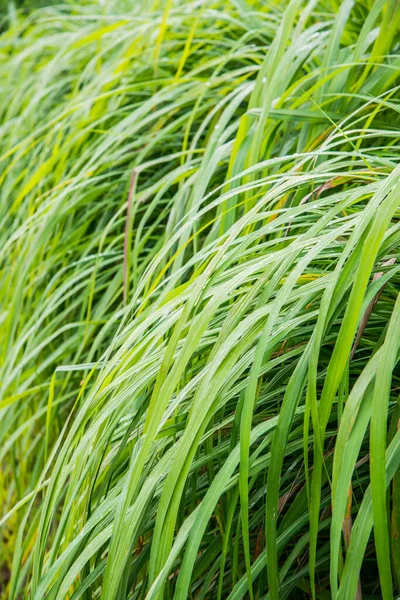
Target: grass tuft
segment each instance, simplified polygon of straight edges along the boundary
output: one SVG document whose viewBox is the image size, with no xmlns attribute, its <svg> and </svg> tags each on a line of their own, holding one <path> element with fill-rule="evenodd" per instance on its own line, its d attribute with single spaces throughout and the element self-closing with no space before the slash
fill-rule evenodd
<svg viewBox="0 0 400 600">
<path fill-rule="evenodd" d="M 92 1 L 48 5 L 34 10 L 7 8 L 0 33 L 0 386 L 0 597 L 5 600 L 169 600 L 394 599 L 400 592 L 400 404 L 399 399 L 400 287 L 400 13 L 398 0 L 324 0 L 279 2 L 251 0 Z"/>
</svg>

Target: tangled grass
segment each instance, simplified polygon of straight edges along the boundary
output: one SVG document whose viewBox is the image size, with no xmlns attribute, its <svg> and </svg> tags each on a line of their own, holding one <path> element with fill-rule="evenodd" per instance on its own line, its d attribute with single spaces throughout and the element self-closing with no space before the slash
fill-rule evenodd
<svg viewBox="0 0 400 600">
<path fill-rule="evenodd" d="M 394 598 L 400 587 L 400 404 L 399 399 L 400 285 L 400 109 L 400 8 L 398 0 L 268 0 L 167 0 L 154 2 L 110 0 L 48 7 L 26 14 L 13 11 L 0 38 L 0 234 L 1 320 L 0 521 L 2 537 L 1 593 L 6 599 L 53 600 L 319 599 Z"/>
</svg>

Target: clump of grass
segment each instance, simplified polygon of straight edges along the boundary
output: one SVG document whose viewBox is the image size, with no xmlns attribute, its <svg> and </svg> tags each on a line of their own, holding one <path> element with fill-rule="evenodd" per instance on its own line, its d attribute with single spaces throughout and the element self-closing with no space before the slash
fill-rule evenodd
<svg viewBox="0 0 400 600">
<path fill-rule="evenodd" d="M 10 600 L 169 599 L 393 598 L 400 586 L 399 539 L 400 518 L 399 349 L 400 334 L 399 213 L 400 183 L 399 150 L 399 13 L 397 0 L 268 3 L 239 1 L 216 1 L 135 3 L 113 0 L 102 5 L 87 3 L 53 6 L 27 14 L 18 13 L 0 37 L 1 117 L 1 389 L 0 412 L 2 571 L 1 594 Z"/>
</svg>

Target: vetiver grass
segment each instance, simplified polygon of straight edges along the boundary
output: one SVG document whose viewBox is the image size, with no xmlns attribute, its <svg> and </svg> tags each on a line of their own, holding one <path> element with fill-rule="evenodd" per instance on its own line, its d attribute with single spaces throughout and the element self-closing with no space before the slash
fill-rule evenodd
<svg viewBox="0 0 400 600">
<path fill-rule="evenodd" d="M 34 600 L 289 599 L 394 599 L 400 592 L 400 374 L 398 365 L 400 338 L 400 215 L 399 116 L 400 10 L 398 0 L 255 2 L 248 0 L 173 0 L 149 2 L 110 1 L 53 6 L 28 13 L 11 10 L 0 37 L 1 396 L 0 447 L 1 598 Z"/>
</svg>

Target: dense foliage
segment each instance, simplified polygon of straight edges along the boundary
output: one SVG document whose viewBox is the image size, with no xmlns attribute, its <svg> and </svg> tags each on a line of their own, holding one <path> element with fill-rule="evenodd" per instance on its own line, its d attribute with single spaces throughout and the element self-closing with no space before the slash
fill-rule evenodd
<svg viewBox="0 0 400 600">
<path fill-rule="evenodd" d="M 11 600 L 268 599 L 393 599 L 400 587 L 400 373 L 398 363 L 400 339 L 400 151 L 400 9 L 399 0 L 138 0 L 110 0 L 51 6 L 30 13 L 14 11 L 0 38 L 0 322 L 1 328 L 0 397 L 0 596 Z"/>
</svg>

